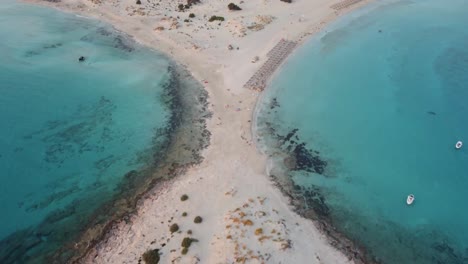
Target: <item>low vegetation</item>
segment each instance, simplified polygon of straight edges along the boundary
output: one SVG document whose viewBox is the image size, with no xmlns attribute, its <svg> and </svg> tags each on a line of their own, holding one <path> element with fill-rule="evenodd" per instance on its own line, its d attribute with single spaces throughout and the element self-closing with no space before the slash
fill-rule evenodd
<svg viewBox="0 0 468 264">
<path fill-rule="evenodd" d="M 217 20 L 219 21 L 223 21 L 225 20 L 224 17 L 218 16 L 214 16 L 214 14 L 211 18 L 210 16 L 209 22 L 212 22 Z"/>
<path fill-rule="evenodd" d="M 181 201 L 185 201 L 188 200 L 189 197 L 187 196 L 189 195 L 183 194 L 180 199 Z"/>
<path fill-rule="evenodd" d="M 189 16 L 189 18 L 194 18 L 195 16 L 195 14 L 194 13 L 190 13 Z"/>
<path fill-rule="evenodd" d="M 187 212 L 183 212 L 182 215 L 184 217 L 188 216 L 187 215 Z"/>
<path fill-rule="evenodd" d="M 199 242 L 197 241 L 199 240 L 195 239 L 189 237 L 185 237 L 182 241 L 181 246 L 184 248 L 189 248 L 193 242 Z"/>
<path fill-rule="evenodd" d="M 160 260 L 159 249 L 152 249 L 154 250 L 149 250 L 145 252 L 142 256 L 143 259 L 146 264 L 158 264 Z"/>
<path fill-rule="evenodd" d="M 179 226 L 175 223 L 171 225 L 170 228 L 170 232 L 173 233 L 178 231 L 179 230 Z"/>
<path fill-rule="evenodd" d="M 234 11 L 242 10 L 240 7 L 233 3 L 229 3 L 231 4 L 228 4 L 228 9 Z"/>
<path fill-rule="evenodd" d="M 197 224 L 202 222 L 203 219 L 201 218 L 203 217 L 197 216 L 194 218 L 194 223 L 198 223 Z"/>
</svg>

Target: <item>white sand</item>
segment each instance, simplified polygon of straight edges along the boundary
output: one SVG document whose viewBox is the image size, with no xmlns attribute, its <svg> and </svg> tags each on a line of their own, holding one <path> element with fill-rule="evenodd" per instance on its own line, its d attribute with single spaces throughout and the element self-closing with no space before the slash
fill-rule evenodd
<svg viewBox="0 0 468 264">
<path fill-rule="evenodd" d="M 265 175 L 266 159 L 251 143 L 251 121 L 258 94 L 242 87 L 265 60 L 265 54 L 282 38 L 299 41 L 319 30 L 327 23 L 348 10 L 335 11 L 329 7 L 340 1 L 322 0 L 295 0 L 290 4 L 274 0 L 246 0 L 242 5 L 235 1 L 243 11 L 227 11 L 228 1 L 204 0 L 186 12 L 176 12 L 179 2 L 171 0 L 149 0 L 156 4 L 149 4 L 147 0 L 142 0 L 143 5 L 136 5 L 134 0 L 63 0 L 59 3 L 45 3 L 51 6 L 104 20 L 113 24 L 117 28 L 133 36 L 138 41 L 173 56 L 179 63 L 186 65 L 196 79 L 203 83 L 209 93 L 213 116 L 207 125 L 212 134 L 210 146 L 204 152 L 204 162 L 184 175 L 155 189 L 152 198 L 145 201 L 130 224 L 120 226 L 113 236 L 95 249 L 85 261 L 89 263 L 137 263 L 145 251 L 156 248 L 161 249 L 161 263 L 350 263 L 343 254 L 330 246 L 325 236 L 321 234 L 312 222 L 302 218 L 292 211 L 287 200 Z M 193 243 L 186 255 L 181 255 L 181 240 L 187 236 L 195 238 L 199 242 Z M 218 22 L 206 22 L 213 15 L 223 16 L 226 20 L 219 27 Z M 170 234 L 169 225 L 176 222 L 182 231 Z M 203 222 L 199 224 L 192 223 L 196 215 L 203 217 Z M 190 13 L 197 15 L 188 23 L 183 23 Z M 184 202 L 180 201 L 181 194 L 187 194 L 190 198 Z M 260 62 L 250 63 L 254 56 L 260 56 Z M 175 24 L 170 16 L 181 17 Z M 365 4 L 367 0 L 350 7 L 353 8 Z M 182 212 L 188 212 L 188 217 L 181 217 Z M 253 25 L 258 31 L 246 28 Z M 193 235 L 187 235 L 187 230 L 192 230 Z M 234 49 L 228 50 L 228 45 L 232 45 Z M 154 30 L 162 26 L 165 30 Z"/>
</svg>

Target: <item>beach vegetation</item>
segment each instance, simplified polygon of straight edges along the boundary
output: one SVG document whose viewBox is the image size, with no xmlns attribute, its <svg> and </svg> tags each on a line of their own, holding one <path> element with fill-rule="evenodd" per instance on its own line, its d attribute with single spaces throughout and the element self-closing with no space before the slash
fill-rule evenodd
<svg viewBox="0 0 468 264">
<path fill-rule="evenodd" d="M 189 18 L 194 18 L 195 16 L 195 14 L 194 13 L 190 13 L 189 16 Z"/>
<path fill-rule="evenodd" d="M 233 3 L 229 3 L 228 5 L 228 9 L 234 11 L 242 10 L 240 7 Z"/>
<path fill-rule="evenodd" d="M 217 20 L 219 21 L 223 21 L 225 20 L 224 17 L 218 16 L 213 15 L 213 16 L 210 17 L 209 22 L 212 22 Z"/>
<path fill-rule="evenodd" d="M 244 226 L 252 226 L 253 224 L 254 223 L 250 220 L 248 219 L 244 221 L 242 221 L 242 222 Z"/>
<path fill-rule="evenodd" d="M 200 0 L 187 0 L 187 4 L 189 5 L 196 4 L 200 3 Z"/>
<path fill-rule="evenodd" d="M 182 241 L 181 246 L 184 248 L 189 248 L 193 242 L 199 242 L 197 241 L 199 240 L 195 239 L 189 237 L 185 237 Z"/>
<path fill-rule="evenodd" d="M 184 11 L 184 5 L 183 4 L 179 4 L 178 6 L 178 10 L 180 11 Z"/>
<path fill-rule="evenodd" d="M 187 234 L 192 235 L 192 230 L 188 230 L 187 233 Z"/>
<path fill-rule="evenodd" d="M 146 264 L 158 264 L 160 260 L 159 249 L 153 249 L 145 252 L 142 256 L 143 259 Z"/>
<path fill-rule="evenodd" d="M 141 5 L 141 0 L 136 0 L 136 4 Z"/>
<path fill-rule="evenodd" d="M 187 212 L 183 212 L 182 215 L 184 217 L 188 216 L 187 215 Z"/>
<path fill-rule="evenodd" d="M 186 255 L 188 252 L 188 248 L 183 248 L 181 252 L 182 255 Z"/>
<path fill-rule="evenodd" d="M 194 223 L 198 223 L 197 224 L 202 222 L 203 219 L 201 218 L 203 217 L 197 216 L 194 218 Z"/>
<path fill-rule="evenodd" d="M 170 228 L 170 232 L 173 233 L 178 231 L 179 230 L 179 226 L 175 223 L 171 225 Z"/>
<path fill-rule="evenodd" d="M 259 228 L 255 230 L 255 235 L 259 235 L 263 234 L 263 229 L 261 228 Z"/>
<path fill-rule="evenodd" d="M 181 201 L 185 201 L 188 200 L 189 197 L 187 196 L 189 195 L 183 194 L 180 199 Z"/>
<path fill-rule="evenodd" d="M 190 20 L 188 19 L 184 19 L 185 24 L 186 23 L 190 22 Z"/>
</svg>

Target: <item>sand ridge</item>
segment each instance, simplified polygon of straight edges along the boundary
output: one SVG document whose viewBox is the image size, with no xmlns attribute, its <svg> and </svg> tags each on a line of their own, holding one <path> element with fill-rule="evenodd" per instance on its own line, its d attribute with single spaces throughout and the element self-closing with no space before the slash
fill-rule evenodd
<svg viewBox="0 0 468 264">
<path fill-rule="evenodd" d="M 302 218 L 292 211 L 288 201 L 266 176 L 267 158 L 257 151 L 251 129 L 253 113 L 259 93 L 242 87 L 266 59 L 266 53 L 282 39 L 292 40 L 300 43 L 340 15 L 368 2 L 364 1 L 339 11 L 329 7 L 339 2 L 331 0 L 293 0 L 291 4 L 275 0 L 246 0 L 233 2 L 243 9 L 239 11 L 230 11 L 226 8 L 230 1 L 204 0 L 181 13 L 178 6 L 187 2 L 164 0 L 141 0 L 142 4 L 137 6 L 136 0 L 62 0 L 56 3 L 33 0 L 34 2 L 102 20 L 112 24 L 118 29 L 134 37 L 137 41 L 167 54 L 186 67 L 208 92 L 213 116 L 208 123 L 208 128 L 212 134 L 210 146 L 204 151 L 204 161 L 181 176 L 158 186 L 138 208 L 138 212 L 127 224 L 120 223 L 106 241 L 101 243 L 84 259 L 82 263 L 144 263 L 141 258 L 145 251 L 158 248 L 161 255 L 160 263 L 352 263 L 346 256 L 329 245 L 327 238 L 317 229 L 313 222 Z M 182 240 L 186 237 L 197 239 L 190 246 L 186 255 L 182 254 Z M 224 17 L 224 21 L 207 22 L 212 15 Z M 176 223 L 180 229 L 172 234 L 169 227 Z M 193 221 L 195 216 L 201 216 L 203 221 L 197 224 Z M 188 200 L 180 201 L 182 194 L 188 195 Z M 254 63 L 250 62 L 256 55 L 260 59 Z"/>
</svg>

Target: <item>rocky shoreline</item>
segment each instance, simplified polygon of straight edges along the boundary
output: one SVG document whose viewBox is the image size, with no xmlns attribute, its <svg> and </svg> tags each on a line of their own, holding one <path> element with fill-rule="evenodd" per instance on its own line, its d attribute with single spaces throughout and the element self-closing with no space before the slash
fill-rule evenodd
<svg viewBox="0 0 468 264">
<path fill-rule="evenodd" d="M 297 136 L 298 128 L 291 129 L 286 135 L 278 134 L 271 123 L 265 122 L 265 127 L 260 129 L 265 129 L 267 134 L 272 136 L 275 144 L 268 144 L 268 149 L 264 150 L 269 159 L 273 161 L 273 168 L 271 168 L 268 175 L 277 188 L 288 198 L 290 204 L 296 213 L 305 218 L 312 220 L 316 225 L 327 237 L 331 245 L 345 254 L 349 259 L 358 264 L 378 264 L 379 262 L 368 252 L 364 246 L 348 237 L 334 227 L 329 208 L 326 203 L 326 199 L 319 188 L 314 186 L 308 187 L 303 187 L 295 184 L 291 177 L 291 173 L 301 171 L 307 173 L 313 173 L 325 177 L 324 173 L 328 164 L 326 160 L 321 157 L 319 152 L 311 149 Z M 270 104 L 269 111 L 280 106 L 275 97 Z"/>
</svg>

